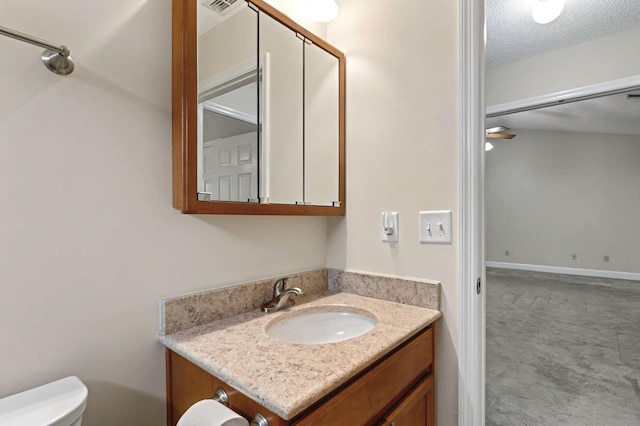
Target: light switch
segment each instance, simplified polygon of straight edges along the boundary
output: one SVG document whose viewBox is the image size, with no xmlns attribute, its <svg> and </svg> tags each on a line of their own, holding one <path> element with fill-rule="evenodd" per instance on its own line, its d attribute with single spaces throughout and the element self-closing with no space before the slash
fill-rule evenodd
<svg viewBox="0 0 640 426">
<path fill-rule="evenodd" d="M 382 225 L 381 229 L 382 233 L 382 242 L 398 242 L 398 212 L 382 212 Z"/>
<path fill-rule="evenodd" d="M 452 213 L 449 209 L 445 211 L 423 211 L 419 212 L 419 237 L 421 243 L 452 243 Z"/>
</svg>

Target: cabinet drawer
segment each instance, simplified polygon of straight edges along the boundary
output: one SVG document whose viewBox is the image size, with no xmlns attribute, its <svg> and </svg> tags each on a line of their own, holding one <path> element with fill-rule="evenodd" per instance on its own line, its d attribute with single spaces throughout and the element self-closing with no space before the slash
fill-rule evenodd
<svg viewBox="0 0 640 426">
<path fill-rule="evenodd" d="M 385 417 L 381 426 L 433 426 L 435 417 L 434 414 L 434 401 L 433 374 L 424 379 L 389 413 Z"/>
<path fill-rule="evenodd" d="M 374 425 L 405 395 L 427 374 L 431 372 L 433 360 L 433 331 L 430 327 L 380 363 L 332 396 L 309 414 L 293 422 L 294 425 L 306 426 L 311 425 Z"/>
</svg>

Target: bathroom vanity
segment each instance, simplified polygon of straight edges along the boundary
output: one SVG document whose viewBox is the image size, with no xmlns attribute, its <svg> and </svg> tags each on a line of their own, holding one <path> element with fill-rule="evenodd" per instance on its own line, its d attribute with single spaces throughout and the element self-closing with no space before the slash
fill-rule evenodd
<svg viewBox="0 0 640 426">
<path fill-rule="evenodd" d="M 290 309 L 272 314 L 252 311 L 160 337 L 160 341 L 166 346 L 167 390 L 167 423 L 173 426 L 190 406 L 203 399 L 211 398 L 219 387 L 228 394 L 229 407 L 249 419 L 259 413 L 267 419 L 270 425 L 434 425 L 434 351 L 433 324 L 442 314 L 438 311 L 343 293 L 325 292 L 303 297 L 300 304 Z M 335 343 L 315 344 L 288 343 L 270 335 L 273 326 L 313 312 L 334 312 L 357 313 L 375 319 L 376 325 L 371 330 L 357 337 Z"/>
</svg>

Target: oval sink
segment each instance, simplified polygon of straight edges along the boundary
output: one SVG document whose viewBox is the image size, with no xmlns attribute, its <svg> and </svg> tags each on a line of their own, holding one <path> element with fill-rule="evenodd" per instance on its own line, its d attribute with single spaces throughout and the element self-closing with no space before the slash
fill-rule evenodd
<svg viewBox="0 0 640 426">
<path fill-rule="evenodd" d="M 320 309 L 309 308 L 292 312 L 288 315 L 278 319 L 267 326 L 266 333 L 273 338 L 287 343 L 308 344 L 322 344 L 339 342 L 351 339 L 362 335 L 373 329 L 378 322 L 372 315 L 365 311 L 358 313 L 352 308 L 345 309 L 344 307 L 336 306 L 327 313 L 326 308 Z M 365 313 L 372 316 L 366 316 Z"/>
</svg>

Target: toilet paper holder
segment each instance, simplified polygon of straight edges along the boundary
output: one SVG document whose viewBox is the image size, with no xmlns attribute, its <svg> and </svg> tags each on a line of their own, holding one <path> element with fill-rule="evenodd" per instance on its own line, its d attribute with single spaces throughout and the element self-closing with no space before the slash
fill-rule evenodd
<svg viewBox="0 0 640 426">
<path fill-rule="evenodd" d="M 215 401 L 229 408 L 229 398 L 227 393 L 222 387 L 218 387 L 215 392 L 212 398 Z M 268 421 L 261 413 L 257 413 L 251 421 L 250 426 L 270 426 Z"/>
<path fill-rule="evenodd" d="M 229 400 L 228 395 L 226 391 L 220 387 L 218 387 L 215 392 L 212 398 L 215 401 L 222 404 L 227 407 L 229 406 Z"/>
</svg>

